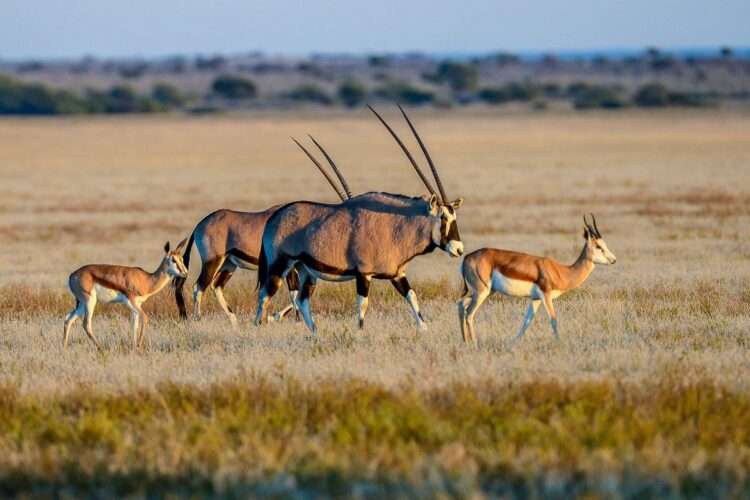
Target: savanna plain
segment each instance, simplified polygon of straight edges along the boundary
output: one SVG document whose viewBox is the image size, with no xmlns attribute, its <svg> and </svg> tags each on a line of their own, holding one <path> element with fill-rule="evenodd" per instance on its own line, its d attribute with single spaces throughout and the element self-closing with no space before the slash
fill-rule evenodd
<svg viewBox="0 0 750 500">
<path fill-rule="evenodd" d="M 416 332 L 408 306 L 386 281 L 374 283 L 364 330 L 357 330 L 354 283 L 321 284 L 313 301 L 320 337 L 310 340 L 303 323 L 290 320 L 254 328 L 255 272 L 241 271 L 227 284 L 227 299 L 239 313 L 241 327 L 234 331 L 209 292 L 201 321 L 180 322 L 170 288 L 148 302 L 147 348 L 131 350 L 127 309 L 99 305 L 93 327 L 105 351 L 98 354 L 77 323 L 67 352 L 62 350 L 62 321 L 74 303 L 66 288 L 69 273 L 86 263 L 114 263 L 156 268 L 166 239 L 176 245 L 208 213 L 220 207 L 252 211 L 295 199 L 335 201 L 331 188 L 289 139 L 313 134 L 335 158 L 355 193 L 378 190 L 417 195 L 426 191 L 387 133 L 365 110 L 351 112 L 258 114 L 249 116 L 0 120 L 0 493 L 4 496 L 132 496 L 423 497 L 742 497 L 750 494 L 750 113 L 729 110 L 601 113 L 422 111 L 412 115 L 437 164 L 450 197 L 465 197 L 457 222 L 467 251 L 490 245 L 573 261 L 582 247 L 582 214 L 592 212 L 618 263 L 597 267 L 584 286 L 556 300 L 561 338 L 557 343 L 541 310 L 521 344 L 509 346 L 523 319 L 526 301 L 493 296 L 477 314 L 478 349 L 462 345 L 455 304 L 461 292 L 459 261 L 439 251 L 413 260 L 408 274 L 430 329 Z M 419 158 L 418 150 L 396 113 L 386 113 Z M 199 256 L 193 250 L 190 286 L 197 275 Z M 285 293 L 277 294 L 272 308 L 286 305 Z"/>
</svg>

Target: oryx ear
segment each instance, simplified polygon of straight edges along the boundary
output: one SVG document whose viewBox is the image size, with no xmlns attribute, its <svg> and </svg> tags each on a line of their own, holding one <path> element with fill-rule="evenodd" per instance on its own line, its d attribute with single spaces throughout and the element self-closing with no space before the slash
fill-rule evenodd
<svg viewBox="0 0 750 500">
<path fill-rule="evenodd" d="M 168 240 L 165 244 L 164 249 L 165 253 L 169 253 L 170 249 L 170 243 Z"/>
<path fill-rule="evenodd" d="M 455 209 L 457 209 L 461 207 L 463 203 L 464 199 L 461 197 L 459 197 L 459 198 L 449 203 Z"/>
<path fill-rule="evenodd" d="M 432 194 L 429 200 L 429 208 L 430 212 L 432 215 L 436 215 L 438 211 L 439 202 L 436 194 Z"/>
<path fill-rule="evenodd" d="M 181 252 L 184 248 L 187 242 L 187 238 L 184 238 L 178 245 L 175 249 L 175 252 Z"/>
</svg>

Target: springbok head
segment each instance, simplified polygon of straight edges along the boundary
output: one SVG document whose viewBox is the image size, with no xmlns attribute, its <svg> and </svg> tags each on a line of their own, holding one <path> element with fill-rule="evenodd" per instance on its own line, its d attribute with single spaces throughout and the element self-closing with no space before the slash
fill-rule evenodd
<svg viewBox="0 0 750 500">
<path fill-rule="evenodd" d="M 597 226 L 595 216 L 590 214 L 592 223 L 589 223 L 584 214 L 584 231 L 583 236 L 586 241 L 587 257 L 596 264 L 615 264 L 617 259 L 615 255 L 610 251 Z"/>
<path fill-rule="evenodd" d="M 463 246 L 457 224 L 457 211 L 463 203 L 463 198 L 459 198 L 449 201 L 435 165 L 425 145 L 408 116 L 400 105 L 398 107 L 419 145 L 426 159 L 438 189 L 437 192 L 433 187 L 404 144 L 395 132 L 375 109 L 368 105 L 368 107 L 385 127 L 400 147 L 430 193 L 429 204 L 429 214 L 433 219 L 432 241 L 435 245 L 453 257 L 460 257 L 463 253 Z"/>
<path fill-rule="evenodd" d="M 165 254 L 162 265 L 166 266 L 166 270 L 168 275 L 174 278 L 188 278 L 188 270 L 184 263 L 182 253 L 187 242 L 187 239 L 183 239 L 174 250 L 170 250 L 170 243 L 168 240 L 164 247 Z"/>
</svg>

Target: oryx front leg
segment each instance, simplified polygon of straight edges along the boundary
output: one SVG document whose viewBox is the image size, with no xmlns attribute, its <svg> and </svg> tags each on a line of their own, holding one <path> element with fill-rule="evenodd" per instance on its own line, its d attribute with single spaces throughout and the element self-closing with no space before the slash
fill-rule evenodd
<svg viewBox="0 0 750 500">
<path fill-rule="evenodd" d="M 417 299 L 416 293 L 411 288 L 406 276 L 401 276 L 390 281 L 394 286 L 405 299 L 411 308 L 414 317 L 418 328 L 421 331 L 427 331 L 427 325 L 421 313 Z"/>
<path fill-rule="evenodd" d="M 369 291 L 371 283 L 371 277 L 357 273 L 356 280 L 357 296 L 358 318 L 359 328 L 363 330 L 364 324 L 364 319 L 367 311 L 369 299 Z"/>
<path fill-rule="evenodd" d="M 317 336 L 317 329 L 312 316 L 310 305 L 311 301 L 311 297 L 314 291 L 316 283 L 316 278 L 308 274 L 302 283 L 300 295 L 300 309 L 306 325 L 311 332 L 313 336 Z"/>
<path fill-rule="evenodd" d="M 542 301 L 538 299 L 532 299 L 529 304 L 526 313 L 523 323 L 518 333 L 511 342 L 511 346 L 512 345 L 519 341 L 524 335 L 526 331 L 532 322 L 539 307 Z"/>
</svg>

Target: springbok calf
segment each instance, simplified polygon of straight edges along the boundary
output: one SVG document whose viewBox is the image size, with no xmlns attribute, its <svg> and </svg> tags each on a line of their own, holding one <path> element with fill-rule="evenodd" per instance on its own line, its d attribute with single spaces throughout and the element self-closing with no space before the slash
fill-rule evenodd
<svg viewBox="0 0 750 500">
<path fill-rule="evenodd" d="M 417 298 L 406 277 L 407 264 L 414 258 L 439 248 L 455 258 L 463 254 L 463 247 L 458 230 L 456 210 L 462 205 L 462 199 L 449 201 L 432 160 L 407 115 L 401 111 L 425 155 L 440 193 L 439 197 L 403 143 L 383 119 L 370 108 L 393 136 L 430 192 L 430 197 L 413 197 L 396 194 L 373 192 L 355 196 L 339 204 L 329 204 L 301 201 L 288 204 L 277 210 L 267 222 L 263 233 L 259 269 L 259 294 L 255 325 L 266 321 L 265 309 L 268 302 L 279 288 L 283 277 L 296 267 L 300 275 L 299 306 L 307 327 L 315 336 L 316 330 L 310 309 L 310 300 L 318 279 L 329 281 L 356 281 L 359 327 L 363 328 L 372 278 L 390 280 L 412 309 L 417 325 L 421 330 L 426 327 L 417 302 Z"/>
<path fill-rule="evenodd" d="M 64 327 L 63 348 L 67 347 L 70 329 L 78 318 L 84 317 L 83 328 L 97 349 L 101 351 L 101 345 L 94 335 L 92 327 L 93 314 L 97 303 L 123 303 L 132 311 L 131 321 L 133 340 L 133 348 L 137 349 L 143 342 L 143 332 L 149 318 L 142 309 L 143 303 L 161 290 L 175 277 L 185 278 L 188 272 L 180 253 L 186 244 L 184 239 L 174 250 L 170 251 L 170 243 L 166 243 L 164 249 L 165 255 L 157 269 L 152 274 L 140 268 L 97 264 L 83 266 L 69 276 L 69 287 L 76 300 L 76 306 L 65 318 Z"/>
<path fill-rule="evenodd" d="M 524 321 L 513 342 L 520 340 L 531 323 L 540 304 L 544 304 L 555 338 L 559 339 L 557 317 L 552 300 L 584 283 L 593 270 L 595 264 L 614 264 L 617 258 L 608 248 L 597 227 L 595 219 L 592 213 L 592 225 L 587 222 L 584 215 L 584 246 L 577 260 L 571 265 L 564 265 L 550 258 L 534 256 L 512 251 L 488 248 L 480 249 L 466 256 L 462 264 L 462 275 L 465 287 L 463 296 L 458 302 L 458 312 L 462 335 L 465 342 L 477 343 L 473 323 L 475 314 L 484 301 L 494 292 L 516 297 L 531 297 Z"/>
<path fill-rule="evenodd" d="M 201 261 L 201 272 L 193 288 L 193 316 L 197 321 L 201 316 L 201 307 L 203 296 L 206 290 L 211 288 L 220 306 L 234 327 L 237 328 L 237 320 L 233 310 L 226 301 L 223 290 L 237 269 L 256 270 L 258 265 L 262 234 L 267 221 L 280 205 L 276 205 L 260 212 L 245 212 L 226 209 L 220 209 L 208 215 L 197 224 L 190 236 L 183 255 L 184 266 L 189 269 L 192 246 L 195 242 Z M 342 201 L 352 196 L 348 185 L 330 156 L 314 138 L 309 136 L 324 155 L 344 188 L 342 192 L 320 163 L 295 138 L 294 141 L 314 163 Z M 291 303 L 273 316 L 276 321 L 280 320 L 293 309 L 299 286 L 297 270 L 293 269 L 286 277 Z M 175 298 L 181 319 L 187 319 L 187 312 L 183 290 L 186 279 L 181 277 L 175 279 Z"/>
</svg>

